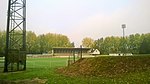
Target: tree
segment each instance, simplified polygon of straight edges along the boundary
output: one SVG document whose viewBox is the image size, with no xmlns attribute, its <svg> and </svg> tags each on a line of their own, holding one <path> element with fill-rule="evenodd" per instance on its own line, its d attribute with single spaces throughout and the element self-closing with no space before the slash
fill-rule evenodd
<svg viewBox="0 0 150 84">
<path fill-rule="evenodd" d="M 139 52 L 141 53 L 139 54 L 150 54 L 150 33 L 147 34 L 146 35 L 145 33 L 144 38 L 140 46 Z"/>
<path fill-rule="evenodd" d="M 120 44 L 119 46 L 120 42 L 120 37 L 116 37 L 112 36 L 110 38 L 110 48 L 109 53 L 118 53 L 119 52 L 119 48 Z"/>
<path fill-rule="evenodd" d="M 0 31 L 0 56 L 4 55 L 6 42 L 6 35 L 5 31 Z"/>
<path fill-rule="evenodd" d="M 128 39 L 128 52 L 135 53 L 133 54 L 138 54 L 139 53 L 139 49 L 143 39 L 142 39 L 140 34 L 134 34 L 136 35 L 133 34 L 129 36 Z"/>
<path fill-rule="evenodd" d="M 37 39 L 37 37 L 35 33 L 31 31 L 28 31 L 26 35 L 27 35 L 26 38 L 27 52 L 28 53 L 33 53 L 37 50 L 35 50 L 35 46 L 36 44 L 35 43 Z"/>
<path fill-rule="evenodd" d="M 104 45 L 104 54 L 115 53 L 119 52 L 119 48 L 120 44 L 119 46 L 120 42 L 120 38 L 118 37 L 110 36 L 112 37 L 106 37 L 104 40 L 103 47 Z"/>
<path fill-rule="evenodd" d="M 94 42 L 95 41 L 91 38 L 87 37 L 83 39 L 82 42 L 82 46 L 84 47 L 88 47 L 89 48 L 93 46 Z"/>
<path fill-rule="evenodd" d="M 102 54 L 106 53 L 105 52 L 104 45 L 104 39 L 102 38 L 99 39 L 94 41 L 93 46 L 93 48 L 98 49 L 101 53 Z"/>
<path fill-rule="evenodd" d="M 75 45 L 73 41 L 70 45 L 70 47 L 75 47 Z"/>
</svg>

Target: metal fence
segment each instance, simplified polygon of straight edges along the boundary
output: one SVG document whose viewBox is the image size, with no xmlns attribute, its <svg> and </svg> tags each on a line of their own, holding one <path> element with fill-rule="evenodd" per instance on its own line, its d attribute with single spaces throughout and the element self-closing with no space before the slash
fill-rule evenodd
<svg viewBox="0 0 150 84">
<path fill-rule="evenodd" d="M 4 57 L 0 57 L 0 73 L 3 72 L 4 68 L 4 60 L 5 58 Z"/>
</svg>

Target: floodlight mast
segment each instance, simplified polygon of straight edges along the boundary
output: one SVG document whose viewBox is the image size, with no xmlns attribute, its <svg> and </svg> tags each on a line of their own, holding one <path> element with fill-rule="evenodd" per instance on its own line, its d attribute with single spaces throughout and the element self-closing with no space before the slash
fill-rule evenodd
<svg viewBox="0 0 150 84">
<path fill-rule="evenodd" d="M 126 24 L 122 24 L 123 34 L 123 39 L 125 37 L 125 33 L 124 29 L 126 28 Z"/>
<path fill-rule="evenodd" d="M 14 71 L 14 65 L 15 67 L 14 63 L 16 63 L 17 67 L 15 70 L 20 71 L 18 70 L 26 70 L 26 0 L 9 0 L 8 3 L 7 25 L 6 34 L 6 44 L 5 55 L 4 72 L 13 71 Z M 12 68 L 9 71 L 8 67 Z M 21 66 L 21 69 L 20 68 Z"/>
<path fill-rule="evenodd" d="M 124 29 L 126 28 L 126 24 L 122 24 L 123 34 L 123 56 L 125 53 L 126 48 L 124 47 L 126 47 L 125 44 L 125 30 Z"/>
</svg>

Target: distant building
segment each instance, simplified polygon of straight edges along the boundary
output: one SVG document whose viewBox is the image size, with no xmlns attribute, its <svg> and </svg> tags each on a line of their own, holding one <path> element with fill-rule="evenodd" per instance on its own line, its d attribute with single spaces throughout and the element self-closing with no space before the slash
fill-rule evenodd
<svg viewBox="0 0 150 84">
<path fill-rule="evenodd" d="M 109 56 L 133 56 L 133 54 L 131 53 L 110 53 Z"/>
<path fill-rule="evenodd" d="M 52 49 L 52 52 L 53 56 L 70 56 L 74 54 L 78 56 L 80 56 L 81 54 L 82 51 L 82 55 L 87 55 L 89 54 L 89 50 L 91 50 L 91 48 L 68 48 L 60 47 L 56 47 Z"/>
<path fill-rule="evenodd" d="M 97 49 L 92 49 L 88 52 L 92 55 L 100 55 L 100 51 Z"/>
</svg>

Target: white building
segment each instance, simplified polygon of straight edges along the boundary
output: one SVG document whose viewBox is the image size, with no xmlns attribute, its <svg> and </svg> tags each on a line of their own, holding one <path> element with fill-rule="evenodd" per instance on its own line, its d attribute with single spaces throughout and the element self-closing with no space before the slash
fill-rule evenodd
<svg viewBox="0 0 150 84">
<path fill-rule="evenodd" d="M 97 49 L 92 49 L 88 52 L 92 55 L 100 55 L 100 51 Z"/>
</svg>

